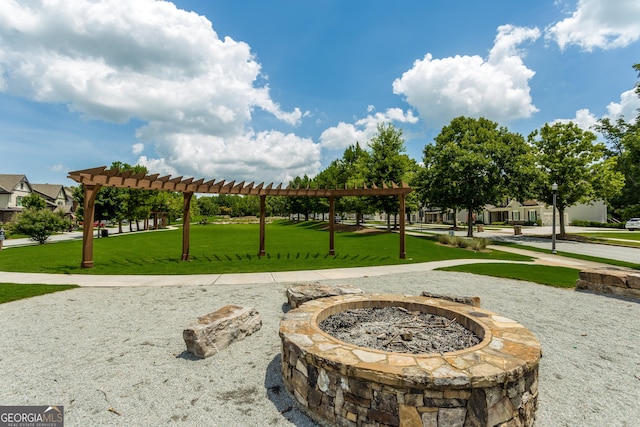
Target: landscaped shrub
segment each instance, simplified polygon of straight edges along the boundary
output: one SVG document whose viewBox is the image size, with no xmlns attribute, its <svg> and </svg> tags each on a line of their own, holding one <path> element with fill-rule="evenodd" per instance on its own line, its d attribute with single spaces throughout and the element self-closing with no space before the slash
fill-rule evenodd
<svg viewBox="0 0 640 427">
<path fill-rule="evenodd" d="M 625 229 L 625 223 L 604 223 L 591 221 L 575 220 L 570 224 L 574 226 L 591 227 L 612 228 L 621 229 Z"/>
<path fill-rule="evenodd" d="M 489 239 L 485 238 L 473 238 L 469 246 L 472 250 L 477 251 L 478 251 L 486 249 L 486 248 L 489 243 Z"/>
<path fill-rule="evenodd" d="M 486 238 L 468 238 L 464 237 L 450 236 L 445 234 L 441 234 L 438 238 L 439 243 L 446 245 L 455 246 L 459 248 L 469 248 L 475 251 L 485 250 L 488 244 L 489 244 L 490 240 Z"/>
<path fill-rule="evenodd" d="M 463 237 L 458 237 L 457 239 L 456 237 L 455 245 L 459 248 L 466 248 L 469 246 L 470 242 L 473 239 L 461 238 Z"/>
<path fill-rule="evenodd" d="M 447 234 L 441 234 L 440 236 L 439 234 L 438 241 L 439 243 L 447 245 L 451 245 L 452 243 L 452 239 L 455 239 L 455 237 L 450 236 Z"/>
</svg>

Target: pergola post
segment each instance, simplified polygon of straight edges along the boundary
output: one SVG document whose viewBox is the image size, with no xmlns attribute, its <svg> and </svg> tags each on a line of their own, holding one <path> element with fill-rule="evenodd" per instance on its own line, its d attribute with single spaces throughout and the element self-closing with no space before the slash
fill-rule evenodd
<svg viewBox="0 0 640 427">
<path fill-rule="evenodd" d="M 93 225 L 95 217 L 95 200 L 98 192 L 101 186 L 97 184 L 95 185 L 83 185 L 84 191 L 84 205 L 83 240 L 83 246 L 81 268 L 94 268 L 93 253 Z"/>
<path fill-rule="evenodd" d="M 329 210 L 330 208 L 329 217 L 330 215 L 329 223 L 330 221 L 329 230 L 330 234 L 329 249 L 329 255 L 335 255 L 334 239 L 335 225 L 335 203 L 334 196 L 329 196 Z"/>
<path fill-rule="evenodd" d="M 182 260 L 187 262 L 190 258 L 189 250 L 190 246 L 190 205 L 193 194 L 191 191 L 183 193 L 184 198 L 183 205 L 183 231 L 182 254 Z"/>
<path fill-rule="evenodd" d="M 406 215 L 405 208 L 405 195 L 400 193 L 399 197 L 400 225 L 400 253 L 399 255 L 400 259 L 406 259 L 405 236 L 405 219 Z"/>
<path fill-rule="evenodd" d="M 266 195 L 260 195 L 260 232 L 259 251 L 258 256 L 261 257 L 266 255 L 265 248 L 265 228 L 266 206 Z"/>
</svg>

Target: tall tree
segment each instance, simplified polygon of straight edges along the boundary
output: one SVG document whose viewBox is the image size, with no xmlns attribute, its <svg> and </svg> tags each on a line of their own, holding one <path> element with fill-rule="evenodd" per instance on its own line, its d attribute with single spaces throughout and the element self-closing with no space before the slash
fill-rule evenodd
<svg viewBox="0 0 640 427">
<path fill-rule="evenodd" d="M 397 129 L 391 124 L 378 123 L 377 132 L 369 142 L 370 154 L 364 159 L 365 165 L 364 173 L 365 181 L 378 185 L 394 183 L 400 184 L 407 179 L 416 166 L 415 161 L 405 154 L 405 148 L 402 129 Z M 390 214 L 398 214 L 399 206 L 398 198 L 391 196 L 375 197 L 371 202 L 376 209 L 387 214 L 387 228 L 390 229 Z"/>
<path fill-rule="evenodd" d="M 619 192 L 624 184 L 624 176 L 619 172 L 615 171 L 615 157 L 605 161 L 606 147 L 603 143 L 596 142 L 596 136 L 591 132 L 583 130 L 574 123 L 565 123 L 545 124 L 542 128 L 531 133 L 528 138 L 529 142 L 535 147 L 536 164 L 542 173 L 541 178 L 537 181 L 536 192 L 537 199 L 552 205 L 553 197 L 551 189 L 553 182 L 558 185 L 556 204 L 560 220 L 560 234 L 565 235 L 564 213 L 567 208 L 578 203 L 586 203 L 600 199 L 607 201 L 614 195 Z"/>
<path fill-rule="evenodd" d="M 601 119 L 595 129 L 602 134 L 609 143 L 611 151 L 610 155 L 618 158 L 615 169 L 624 175 L 625 181 L 624 186 L 620 193 L 610 198 L 610 209 L 615 215 L 624 220 L 640 216 L 640 171 L 640 110 L 637 116 L 628 122 L 623 116 L 613 122 L 608 118 Z M 640 98 L 640 84 L 636 83 L 636 93 Z M 640 64 L 634 64 L 634 69 L 640 74 Z"/>
<path fill-rule="evenodd" d="M 339 186 L 351 188 L 356 187 L 361 187 L 365 181 L 365 172 L 369 153 L 362 148 L 357 141 L 356 144 L 349 146 L 345 151 L 342 158 L 334 160 L 326 169 L 316 176 L 316 180 L 321 187 L 326 187 L 333 188 Z M 372 211 L 370 204 L 363 197 L 347 196 L 336 199 L 336 211 L 341 212 L 353 212 L 356 216 L 356 225 L 359 225 L 362 220 L 363 214 Z"/>
<path fill-rule="evenodd" d="M 467 210 L 468 237 L 473 237 L 473 215 L 487 204 L 497 204 L 509 196 L 523 201 L 530 195 L 530 183 L 538 179 L 530 148 L 521 135 L 509 132 L 506 128 L 484 118 L 457 117 L 444 127 L 435 140 L 435 145 L 427 145 L 424 149 L 424 170 L 418 175 L 419 193 L 425 202 L 434 206 L 456 210 L 463 208 Z"/>
</svg>

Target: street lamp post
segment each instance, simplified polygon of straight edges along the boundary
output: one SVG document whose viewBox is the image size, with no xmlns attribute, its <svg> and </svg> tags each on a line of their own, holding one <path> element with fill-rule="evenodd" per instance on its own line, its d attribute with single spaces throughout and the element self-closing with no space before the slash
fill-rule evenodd
<svg viewBox="0 0 640 427">
<path fill-rule="evenodd" d="M 557 253 L 556 248 L 556 202 L 558 186 L 555 182 L 552 185 L 553 201 L 552 224 L 552 254 L 556 254 Z"/>
</svg>

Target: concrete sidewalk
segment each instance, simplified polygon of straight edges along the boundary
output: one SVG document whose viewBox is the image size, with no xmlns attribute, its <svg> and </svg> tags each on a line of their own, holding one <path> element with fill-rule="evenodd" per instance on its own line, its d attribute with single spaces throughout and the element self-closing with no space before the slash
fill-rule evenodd
<svg viewBox="0 0 640 427">
<path fill-rule="evenodd" d="M 429 271 L 443 267 L 477 263 L 516 263 L 561 266 L 579 269 L 602 267 L 611 267 L 610 265 L 597 263 L 520 249 L 500 246 L 491 246 L 490 249 L 514 253 L 532 257 L 535 261 L 529 262 L 477 259 L 461 259 L 409 264 L 331 269 L 277 272 L 189 275 L 105 275 L 22 273 L 0 272 L 0 282 L 17 283 L 60 284 L 74 284 L 84 287 L 128 287 L 143 286 L 147 287 L 168 286 L 200 286 L 266 283 L 311 282 L 329 279 L 347 279 L 403 273 Z"/>
</svg>

